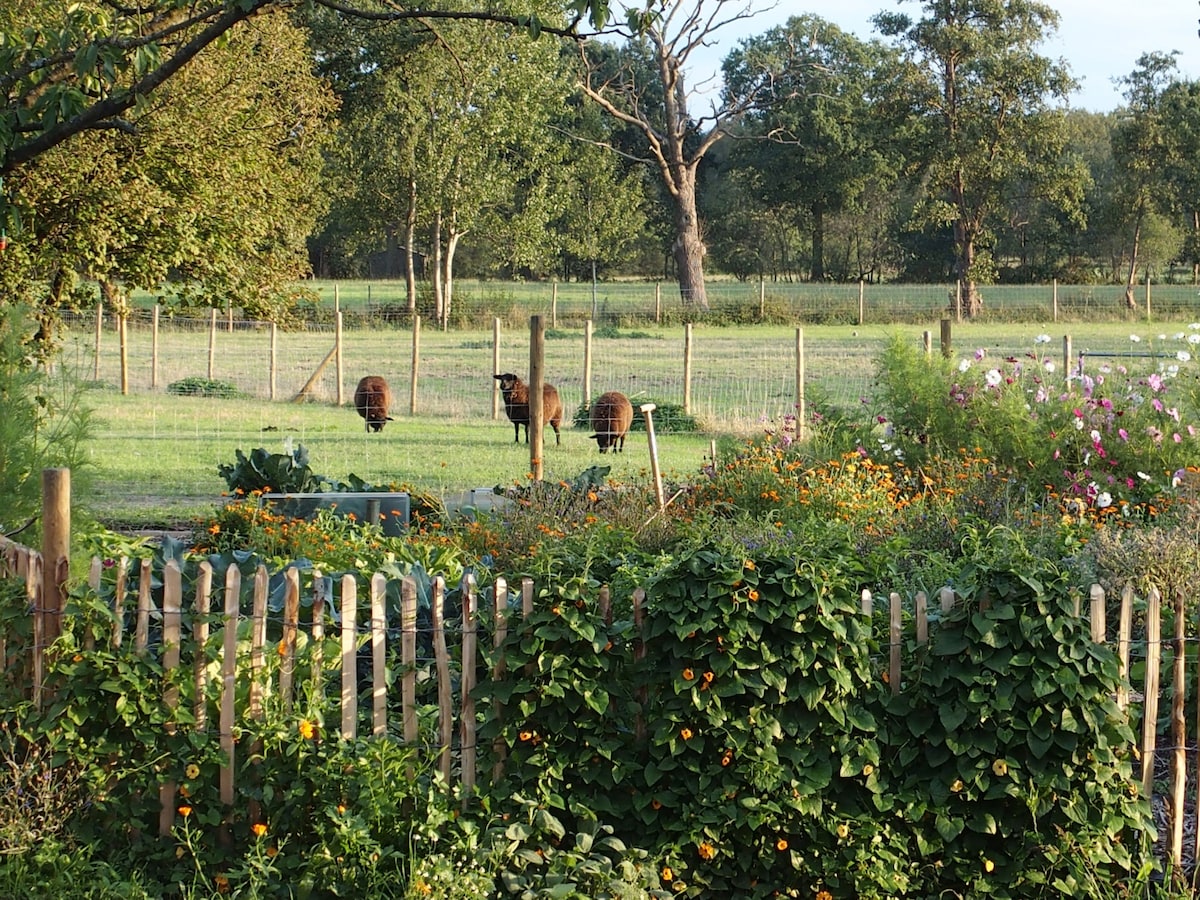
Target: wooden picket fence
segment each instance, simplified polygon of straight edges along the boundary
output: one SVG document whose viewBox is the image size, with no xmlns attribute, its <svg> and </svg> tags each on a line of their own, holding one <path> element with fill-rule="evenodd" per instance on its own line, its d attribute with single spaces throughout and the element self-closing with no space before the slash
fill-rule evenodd
<svg viewBox="0 0 1200 900">
<path fill-rule="evenodd" d="M 186 601 L 179 564 L 171 560 L 160 570 L 162 606 L 155 605 L 152 561 L 120 559 L 107 564 L 115 567 L 114 624 L 108 639 L 113 648 L 124 642 L 125 599 L 136 598 L 132 639 L 136 652 L 151 652 L 151 622 L 162 634 L 153 644 L 166 671 L 178 670 L 184 657 L 194 659 L 195 728 L 207 728 L 207 654 L 214 597 L 223 596 L 223 645 L 220 652 L 219 737 L 228 761 L 220 776 L 220 799 L 227 808 L 234 804 L 235 700 L 239 678 L 248 678 L 248 717 L 261 718 L 265 691 L 288 711 L 297 693 L 298 634 L 306 629 L 309 677 L 322 678 L 327 668 L 340 671 L 340 736 L 356 739 L 361 716 L 374 737 L 389 734 L 387 676 L 386 575 L 377 572 L 367 580 L 363 622 L 359 602 L 360 578 L 345 573 L 335 598 L 331 580 L 313 572 L 310 622 L 301 622 L 301 580 L 298 568 L 286 569 L 280 641 L 269 650 L 279 657 L 273 680 L 267 679 L 267 629 L 270 574 L 259 565 L 251 587 L 249 653 L 239 664 L 237 623 L 241 620 L 242 575 L 235 565 L 228 567 L 222 592 L 214 591 L 212 565 L 201 562 L 190 610 L 189 654 L 183 654 Z M 1145 598 L 1144 638 L 1133 636 L 1135 592 L 1127 586 L 1120 595 L 1119 620 L 1114 640 L 1123 678 L 1117 701 L 1122 710 L 1140 701 L 1143 726 L 1139 747 L 1141 788 L 1155 805 L 1164 809 L 1168 832 L 1162 850 L 1177 868 L 1200 857 L 1200 778 L 1193 777 L 1195 794 L 1188 804 L 1189 747 L 1186 727 L 1187 643 L 1183 593 L 1175 598 L 1174 635 L 1162 639 L 1162 596 L 1152 587 Z M 406 744 L 419 744 L 417 678 L 421 665 L 431 665 L 436 684 L 438 770 L 448 784 L 457 770 L 465 804 L 477 782 L 475 667 L 467 662 L 479 659 L 479 590 L 469 573 L 461 585 L 461 629 L 448 629 L 444 617 L 446 584 L 442 578 L 432 578 L 430 604 L 433 659 L 418 660 L 418 584 L 411 575 L 400 582 L 400 732 Z M 39 553 L 0 536 L 0 578 L 23 578 L 34 627 L 33 647 L 14 647 L 0 629 L 0 659 L 7 665 L 20 654 L 30 654 L 31 696 L 41 702 L 48 644 L 40 636 L 60 633 L 58 624 L 38 624 L 38 619 L 60 617 L 63 609 L 47 609 L 43 599 L 43 563 Z M 910 614 L 917 646 L 928 642 L 931 600 L 922 592 L 907 602 L 896 592 L 878 598 L 888 611 L 887 674 L 892 692 L 903 688 L 906 611 Z M 508 610 L 518 603 L 526 616 L 534 611 L 535 588 L 532 579 L 523 579 L 515 594 L 502 577 L 493 585 L 491 635 L 496 649 L 506 640 Z M 1087 613 L 1094 641 L 1108 642 L 1105 590 L 1092 586 Z M 168 835 L 176 822 L 177 785 L 162 785 L 160 831 Z M 327 667 L 323 658 L 326 621 L 340 621 L 340 659 Z M 360 710 L 359 652 L 370 656 L 370 711 Z M 1159 746 L 1159 698 L 1168 687 L 1171 702 L 1169 745 Z M 1130 686 L 1131 654 L 1136 649 L 1145 653 L 1144 681 L 1139 692 Z M 934 596 L 942 616 L 960 599 L 948 587 Z M 611 624 L 612 612 L 608 588 L 599 590 L 597 614 Z M 645 592 L 638 588 L 632 598 L 635 630 L 641 629 Z M 454 673 L 448 635 L 459 630 L 461 664 Z M 875 618 L 877 597 L 865 590 L 860 600 L 864 615 Z M 504 772 L 504 742 L 496 739 L 493 779 Z M 93 558 L 88 581 L 98 590 L 105 562 Z M 1164 643 L 1170 646 L 1170 680 L 1165 685 L 1160 674 Z M 1170 764 L 1165 793 L 1155 775 L 1156 759 Z M 489 676 L 497 681 L 506 677 L 504 659 L 498 655 Z M 1196 837 L 1185 859 L 1184 834 L 1190 816 Z M 163 697 L 169 707 L 179 704 L 178 687 L 167 686 Z M 640 641 L 635 642 L 635 656 L 645 654 Z M 644 735 L 645 722 L 635 728 Z"/>
</svg>

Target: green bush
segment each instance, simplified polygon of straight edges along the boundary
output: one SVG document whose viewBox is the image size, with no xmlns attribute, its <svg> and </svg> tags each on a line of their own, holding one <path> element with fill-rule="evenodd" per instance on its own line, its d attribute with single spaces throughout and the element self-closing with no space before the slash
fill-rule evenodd
<svg viewBox="0 0 1200 900">
<path fill-rule="evenodd" d="M 236 398 L 240 393 L 236 386 L 231 383 L 213 379 L 198 377 L 189 377 L 170 383 L 167 388 L 168 393 L 180 395 L 191 396 L 221 398 Z"/>
</svg>

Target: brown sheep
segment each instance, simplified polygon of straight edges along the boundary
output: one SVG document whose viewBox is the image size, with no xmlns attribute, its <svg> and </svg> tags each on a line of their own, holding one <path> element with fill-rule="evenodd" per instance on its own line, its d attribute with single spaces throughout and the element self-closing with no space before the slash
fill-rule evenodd
<svg viewBox="0 0 1200 900">
<path fill-rule="evenodd" d="M 354 396 L 355 409 L 365 421 L 367 431 L 380 432 L 387 421 L 394 420 L 388 414 L 391 402 L 390 386 L 382 376 L 365 376 L 358 383 Z"/>
<path fill-rule="evenodd" d="M 617 390 L 603 393 L 594 403 L 590 413 L 590 423 L 595 433 L 588 438 L 597 440 L 600 453 L 604 453 L 611 447 L 614 453 L 623 451 L 624 441 L 633 421 L 633 408 L 627 396 Z"/>
<path fill-rule="evenodd" d="M 506 373 L 493 376 L 499 382 L 507 416 L 514 423 L 514 442 L 520 442 L 520 427 L 524 424 L 526 443 L 529 439 L 528 432 L 529 418 L 528 387 L 516 374 Z M 563 413 L 563 406 L 557 390 L 552 384 L 543 383 L 543 419 L 552 426 L 556 436 L 556 445 L 561 443 L 560 427 Z"/>
</svg>

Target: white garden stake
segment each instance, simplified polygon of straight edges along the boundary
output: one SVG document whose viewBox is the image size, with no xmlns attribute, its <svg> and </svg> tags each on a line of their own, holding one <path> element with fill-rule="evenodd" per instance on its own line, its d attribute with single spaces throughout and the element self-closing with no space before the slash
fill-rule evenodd
<svg viewBox="0 0 1200 900">
<path fill-rule="evenodd" d="M 664 508 L 665 504 L 654 429 L 653 424 L 652 412 L 657 406 L 652 403 L 641 405 L 640 409 L 645 417 L 651 463 L 651 468 L 655 483 L 656 498 L 660 510 Z"/>
</svg>

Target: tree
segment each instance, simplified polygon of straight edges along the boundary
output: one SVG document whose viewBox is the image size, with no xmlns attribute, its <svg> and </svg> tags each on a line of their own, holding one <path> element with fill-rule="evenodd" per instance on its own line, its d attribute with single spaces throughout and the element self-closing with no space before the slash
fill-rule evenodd
<svg viewBox="0 0 1200 900">
<path fill-rule="evenodd" d="M 662 14 L 642 19 L 644 30 L 626 37 L 642 43 L 653 66 L 653 82 L 643 80 L 644 71 L 635 65 L 637 53 L 624 56 L 625 65 L 605 70 L 597 64 L 596 57 L 583 53 L 586 70 L 580 89 L 611 116 L 641 132 L 646 163 L 656 168 L 671 200 L 674 229 L 672 252 L 683 301 L 703 311 L 708 308 L 704 279 L 705 242 L 697 204 L 697 170 L 709 149 L 725 136 L 727 124 L 746 110 L 740 102 L 715 104 L 708 115 L 693 120 L 688 110 L 691 93 L 686 84 L 685 71 L 693 54 L 706 44 L 718 29 L 753 15 L 743 0 L 686 0 L 664 4 Z"/>
<path fill-rule="evenodd" d="M 96 0 L 81 0 L 68 6 L 43 0 L 29 0 L 0 14 L 0 92 L 6 100 L 0 116 L 0 176 L 8 175 L 73 136 L 92 130 L 128 130 L 133 127 L 126 116 L 201 54 L 240 25 L 267 11 L 291 11 L 293 0 L 150 0 L 129 6 Z M 312 4 L 348 16 L 380 23 L 411 21 L 430 29 L 437 20 L 473 20 L 506 23 L 536 36 L 546 33 L 574 39 L 585 15 L 596 32 L 604 28 L 610 16 L 609 0 L 570 0 L 568 7 L 575 16 L 565 28 L 544 22 L 536 15 L 511 15 L 488 10 L 443 10 L 366 0 L 360 6 L 335 0 L 312 0 Z M 26 15 L 37 7 L 42 27 L 25 29 L 15 25 L 17 14 Z"/>
<path fill-rule="evenodd" d="M 1193 283 L 1200 283 L 1200 159 L 1194 151 L 1200 144 L 1200 81 L 1176 81 L 1166 87 L 1162 99 L 1162 114 L 1165 121 L 1168 139 L 1172 145 L 1171 160 L 1167 174 L 1170 185 L 1175 217 L 1189 230 L 1184 255 L 1192 270 Z"/>
<path fill-rule="evenodd" d="M 1127 230 L 1125 291 L 1123 301 L 1126 308 L 1137 308 L 1134 292 L 1139 264 L 1146 252 L 1146 236 L 1166 224 L 1159 221 L 1166 209 L 1164 201 L 1169 172 L 1174 168 L 1177 146 L 1169 134 L 1169 125 L 1163 111 L 1163 96 L 1176 68 L 1175 52 L 1169 54 L 1151 53 L 1140 55 L 1135 71 L 1120 80 L 1125 86 L 1127 106 L 1112 133 L 1113 157 L 1120 177 L 1116 186 L 1118 207 L 1126 212 L 1124 220 Z"/>
<path fill-rule="evenodd" d="M 1067 134 L 1061 108 L 1051 108 L 1048 99 L 1065 101 L 1075 84 L 1065 65 L 1036 54 L 1035 47 L 1057 26 L 1058 16 L 1051 7 L 1029 0 L 922 0 L 925 17 L 915 21 L 903 13 L 881 13 L 873 20 L 884 35 L 894 37 L 904 56 L 902 83 L 914 113 L 926 128 L 925 154 L 929 187 L 917 219 L 931 226 L 952 226 L 957 284 L 966 314 L 978 314 L 983 304 L 976 285 L 993 280 L 996 270 L 988 248 L 991 222 L 1017 191 L 1034 191 L 1063 209 L 1078 209 L 1084 178 L 1079 164 L 1065 155 Z"/>
<path fill-rule="evenodd" d="M 869 186 L 890 183 L 898 174 L 901 122 L 890 121 L 885 102 L 886 83 L 880 73 L 891 73 L 890 52 L 877 42 L 868 45 L 818 16 L 791 17 L 786 24 L 743 42 L 723 63 L 727 96 L 749 109 L 741 124 L 731 164 L 761 171 L 762 200 L 773 209 L 789 209 L 797 227 L 808 227 L 811 244 L 810 278 L 816 282 L 827 277 L 824 247 L 828 217 L 853 207 Z"/>
<path fill-rule="evenodd" d="M 172 278 L 177 301 L 241 306 L 249 315 L 278 318 L 292 301 L 278 287 L 308 272 L 305 241 L 323 208 L 319 182 L 323 127 L 334 108 L 332 96 L 312 74 L 312 55 L 305 36 L 281 13 L 259 16 L 187 68 L 137 109 L 132 131 L 92 131 L 77 135 L 70 145 L 48 149 L 8 178 L 17 191 L 30 252 L 25 258 L 31 278 L 43 273 L 55 281 L 76 272 L 99 281 L 107 306 L 121 318 L 128 313 L 128 289 L 159 289 Z M 42 306 L 42 321 L 50 320 L 62 300 L 53 290 Z"/>
</svg>

